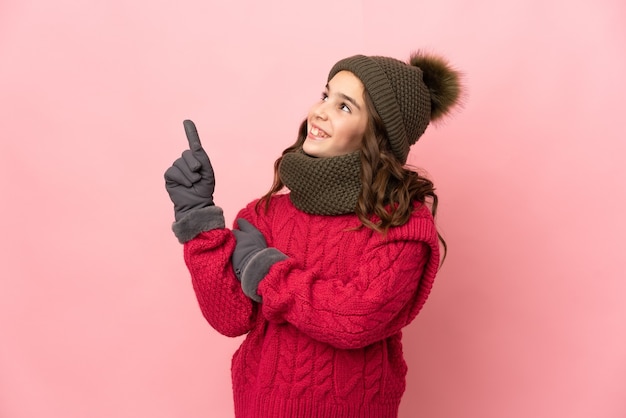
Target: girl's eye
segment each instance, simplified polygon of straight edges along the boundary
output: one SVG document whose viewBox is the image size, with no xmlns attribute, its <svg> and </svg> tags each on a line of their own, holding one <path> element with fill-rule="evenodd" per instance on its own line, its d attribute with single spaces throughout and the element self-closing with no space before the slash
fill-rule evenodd
<svg viewBox="0 0 626 418">
<path fill-rule="evenodd" d="M 351 109 L 344 103 L 342 103 L 340 107 L 341 110 L 345 112 L 350 113 L 351 111 Z"/>
<path fill-rule="evenodd" d="M 324 92 L 323 94 L 322 92 L 321 99 L 323 101 L 327 101 L 328 99 L 328 95 Z"/>
</svg>

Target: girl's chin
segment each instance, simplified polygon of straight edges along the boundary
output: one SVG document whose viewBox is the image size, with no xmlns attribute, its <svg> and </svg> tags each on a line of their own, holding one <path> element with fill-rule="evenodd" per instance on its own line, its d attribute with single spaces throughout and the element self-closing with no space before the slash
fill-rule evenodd
<svg viewBox="0 0 626 418">
<path fill-rule="evenodd" d="M 320 152 L 319 148 L 315 142 L 309 139 L 307 139 L 303 144 L 302 148 L 305 153 L 306 154 L 313 157 L 318 157 L 320 153 Z"/>
<path fill-rule="evenodd" d="M 314 136 L 313 136 L 310 134 L 306 136 L 305 140 L 307 140 L 304 142 L 317 143 L 324 142 L 329 138 L 321 138 Z"/>
</svg>

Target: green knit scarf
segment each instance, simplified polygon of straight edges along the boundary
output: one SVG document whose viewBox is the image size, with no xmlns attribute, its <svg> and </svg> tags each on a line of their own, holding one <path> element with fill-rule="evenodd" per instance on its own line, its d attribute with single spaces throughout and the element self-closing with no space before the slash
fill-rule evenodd
<svg viewBox="0 0 626 418">
<path fill-rule="evenodd" d="M 301 148 L 295 151 L 284 155 L 279 167 L 279 175 L 282 181 L 290 191 L 290 198 L 293 204 L 299 209 L 310 214 L 327 215 L 335 215 L 351 213 L 355 212 L 358 197 L 361 190 L 360 171 L 360 155 L 359 151 L 344 155 L 333 157 L 316 158 L 305 154 Z"/>
</svg>

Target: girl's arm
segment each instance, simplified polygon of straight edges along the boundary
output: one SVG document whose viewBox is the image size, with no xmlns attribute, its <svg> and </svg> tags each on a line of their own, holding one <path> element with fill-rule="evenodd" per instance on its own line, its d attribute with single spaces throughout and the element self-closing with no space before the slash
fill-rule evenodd
<svg viewBox="0 0 626 418">
<path fill-rule="evenodd" d="M 293 258 L 277 263 L 259 285 L 259 294 L 263 297 L 262 312 L 269 321 L 288 322 L 313 338 L 343 349 L 361 348 L 395 334 L 412 321 L 423 305 L 429 293 L 438 267 L 439 251 L 435 237 L 434 243 L 417 240 L 395 240 L 377 244 L 364 252 L 356 270 L 348 273 L 344 277 L 326 276 L 322 273 L 302 270 Z"/>
<path fill-rule="evenodd" d="M 251 328 L 255 320 L 257 310 L 250 299 L 242 292 L 240 284 L 233 272 L 231 261 L 231 256 L 235 246 L 235 239 L 233 233 L 227 229 L 215 229 L 210 231 L 201 233 L 195 238 L 184 245 L 184 258 L 191 275 L 194 290 L 202 312 L 209 324 L 223 335 L 234 337 L 247 333 Z"/>
</svg>

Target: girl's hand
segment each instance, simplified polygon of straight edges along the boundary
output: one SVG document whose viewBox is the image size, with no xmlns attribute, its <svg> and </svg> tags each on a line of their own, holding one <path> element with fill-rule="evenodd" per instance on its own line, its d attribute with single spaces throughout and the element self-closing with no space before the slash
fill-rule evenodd
<svg viewBox="0 0 626 418">
<path fill-rule="evenodd" d="M 213 206 L 213 195 L 215 187 L 215 181 L 214 172 L 208 156 L 202 146 L 194 123 L 190 119 L 183 122 L 189 146 L 165 173 L 165 183 L 166 189 L 174 205 L 175 216 L 176 222 L 193 210 Z"/>
<path fill-rule="evenodd" d="M 239 230 L 235 229 L 233 230 L 236 240 L 236 246 L 232 256 L 232 262 L 234 271 L 236 276 L 241 282 L 243 292 L 250 298 L 257 302 L 262 302 L 262 298 L 258 295 L 257 291 L 259 283 L 267 274 L 272 265 L 287 258 L 287 256 L 275 248 L 268 247 L 265 238 L 259 230 L 243 218 L 238 218 L 237 222 Z"/>
</svg>

